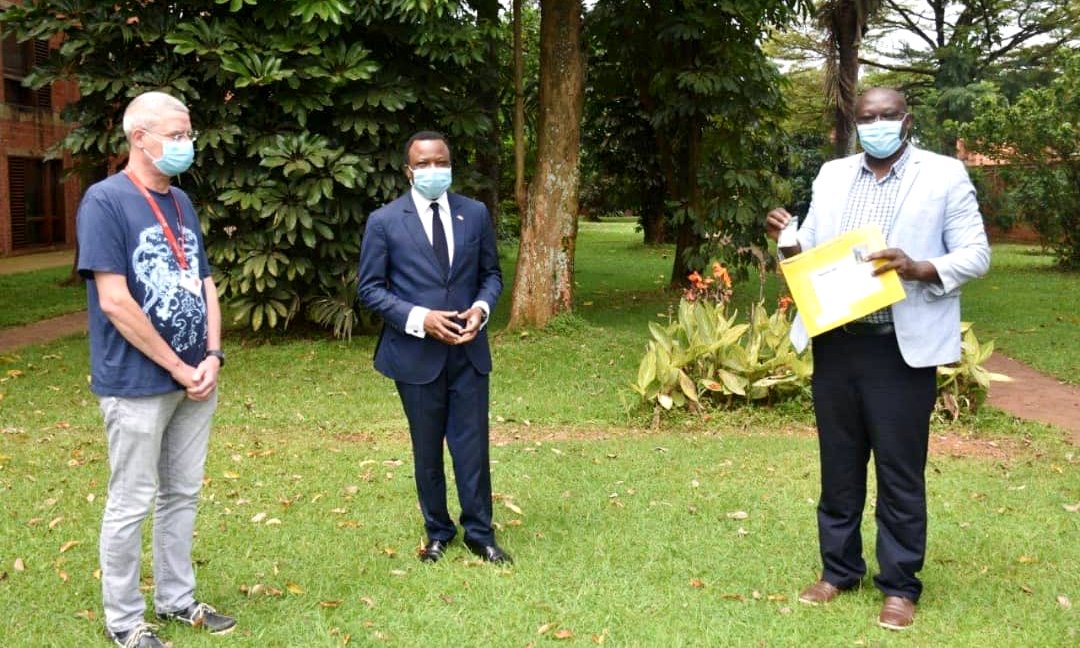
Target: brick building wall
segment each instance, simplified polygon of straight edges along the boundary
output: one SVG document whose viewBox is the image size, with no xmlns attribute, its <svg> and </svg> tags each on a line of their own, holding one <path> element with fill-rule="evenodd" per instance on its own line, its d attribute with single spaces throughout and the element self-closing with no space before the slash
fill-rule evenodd
<svg viewBox="0 0 1080 648">
<path fill-rule="evenodd" d="M 47 153 L 67 132 L 68 126 L 60 117 L 60 109 L 78 97 L 75 82 L 61 82 L 37 91 L 21 87 L 21 79 L 34 63 L 35 49 L 39 61 L 46 43 L 17 44 L 12 37 L 7 37 L 0 52 L 0 67 L 4 75 L 4 83 L 0 90 L 0 256 L 73 246 L 75 242 L 75 215 L 82 186 L 75 175 L 64 177 L 73 164 L 67 151 L 57 160 L 46 160 Z M 0 1 L 0 10 L 13 3 Z M 48 48 L 58 46 L 58 39 L 48 44 Z"/>
</svg>

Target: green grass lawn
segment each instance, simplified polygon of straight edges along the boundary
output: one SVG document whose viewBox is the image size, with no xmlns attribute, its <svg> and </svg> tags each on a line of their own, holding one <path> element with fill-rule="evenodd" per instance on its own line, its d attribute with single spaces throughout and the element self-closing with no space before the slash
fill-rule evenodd
<svg viewBox="0 0 1080 648">
<path fill-rule="evenodd" d="M 995 339 L 997 349 L 1061 380 L 1076 384 L 1080 379 L 1080 310 L 1076 307 L 1080 299 L 1080 274 L 1062 272 L 1054 268 L 1052 255 L 1041 253 L 1036 247 L 1016 244 L 1001 244 L 993 246 L 991 268 L 987 276 L 964 287 L 962 307 L 964 319 L 974 321 L 979 339 Z"/>
<path fill-rule="evenodd" d="M 71 285 L 61 285 L 70 275 L 70 267 L 64 266 L 8 275 L 0 275 L 0 328 L 22 325 L 44 319 L 82 310 L 86 308 L 85 288 L 81 284 Z"/>
<path fill-rule="evenodd" d="M 501 541 L 518 561 L 510 570 L 479 565 L 457 543 L 441 563 L 425 567 L 414 556 L 423 532 L 416 506 L 405 420 L 392 383 L 370 368 L 374 340 L 227 336 L 228 354 L 198 525 L 199 596 L 240 617 L 241 628 L 226 640 L 169 625 L 163 634 L 180 646 L 333 646 L 348 645 L 439 646 L 613 645 L 624 646 L 812 645 L 940 645 L 1065 646 L 1080 643 L 1080 511 L 1080 454 L 1059 431 L 984 410 L 966 427 L 936 427 L 932 435 L 979 441 L 989 457 L 934 452 L 928 472 L 931 522 L 924 597 L 915 628 L 899 636 L 875 626 L 880 597 L 870 584 L 820 610 L 798 604 L 794 598 L 819 570 L 816 543 L 817 452 L 809 403 L 672 418 L 656 430 L 627 387 L 645 343 L 647 320 L 664 318 L 673 295 L 664 291 L 672 249 L 643 247 L 626 223 L 582 223 L 578 261 L 578 308 L 544 332 L 504 333 L 508 297 L 493 315 L 495 370 L 492 377 L 493 476 Z M 0 356 L 0 605 L 0 646 L 103 646 L 96 547 L 107 476 L 106 451 L 96 401 L 88 391 L 86 339 L 80 336 Z M 971 311 L 979 293 L 965 292 L 965 316 L 975 320 L 984 339 L 996 336 Z M 871 506 L 863 529 L 872 570 L 874 529 Z M 991 316 L 1019 329 L 1012 308 L 986 309 Z M 756 297 L 756 282 L 738 290 L 739 300 Z M 513 263 L 505 261 L 509 294 Z M 1061 353 L 1075 363 L 1076 347 Z"/>
</svg>

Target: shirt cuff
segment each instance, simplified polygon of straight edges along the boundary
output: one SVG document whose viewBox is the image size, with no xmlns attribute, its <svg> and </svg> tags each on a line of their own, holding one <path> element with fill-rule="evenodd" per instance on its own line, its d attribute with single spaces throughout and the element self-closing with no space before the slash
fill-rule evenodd
<svg viewBox="0 0 1080 648">
<path fill-rule="evenodd" d="M 419 306 L 414 306 L 410 311 L 405 326 L 405 332 L 410 335 L 420 338 L 425 338 L 426 334 L 424 327 L 424 321 L 430 309 Z"/>
<path fill-rule="evenodd" d="M 472 305 L 473 308 L 480 308 L 484 313 L 484 317 L 481 323 L 480 327 L 481 329 L 485 327 L 487 323 L 490 316 L 490 305 L 486 301 L 480 300 L 476 300 Z"/>
</svg>

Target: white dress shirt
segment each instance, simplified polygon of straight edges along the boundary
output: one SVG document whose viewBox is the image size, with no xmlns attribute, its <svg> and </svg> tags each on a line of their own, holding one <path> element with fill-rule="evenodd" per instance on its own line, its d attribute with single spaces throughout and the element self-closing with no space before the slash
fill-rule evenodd
<svg viewBox="0 0 1080 648">
<path fill-rule="evenodd" d="M 439 214 L 447 240 L 448 257 L 452 268 L 455 249 L 453 231 L 453 218 L 449 205 L 448 198 L 445 192 L 434 200 L 427 199 L 414 189 L 410 189 L 410 193 L 429 244 L 433 241 L 432 210 L 431 203 L 439 203 Z M 423 326 L 424 320 L 431 309 L 421 306 L 414 306 L 410 311 L 405 328 L 407 334 L 422 338 L 427 337 Z M 480 327 L 485 326 L 490 313 L 490 306 L 482 300 L 475 301 L 472 307 L 479 307 L 484 313 L 484 320 Z"/>
</svg>

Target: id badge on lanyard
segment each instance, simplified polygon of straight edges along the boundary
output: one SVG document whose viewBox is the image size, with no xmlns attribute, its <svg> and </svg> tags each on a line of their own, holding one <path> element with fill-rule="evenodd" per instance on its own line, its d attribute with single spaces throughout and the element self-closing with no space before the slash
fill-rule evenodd
<svg viewBox="0 0 1080 648">
<path fill-rule="evenodd" d="M 158 222 L 181 271 L 180 286 L 194 295 L 201 296 L 202 292 L 202 283 L 196 271 L 189 266 L 184 248 L 184 238 L 183 213 L 179 203 L 170 189 L 169 194 L 172 198 L 176 209 L 179 238 L 174 234 L 159 206 L 142 183 L 134 175 L 126 172 L 125 174 L 146 200 Z"/>
<path fill-rule="evenodd" d="M 202 293 L 202 283 L 196 272 L 190 269 L 185 269 L 181 271 L 180 286 L 191 293 L 196 296 L 201 297 Z"/>
</svg>

